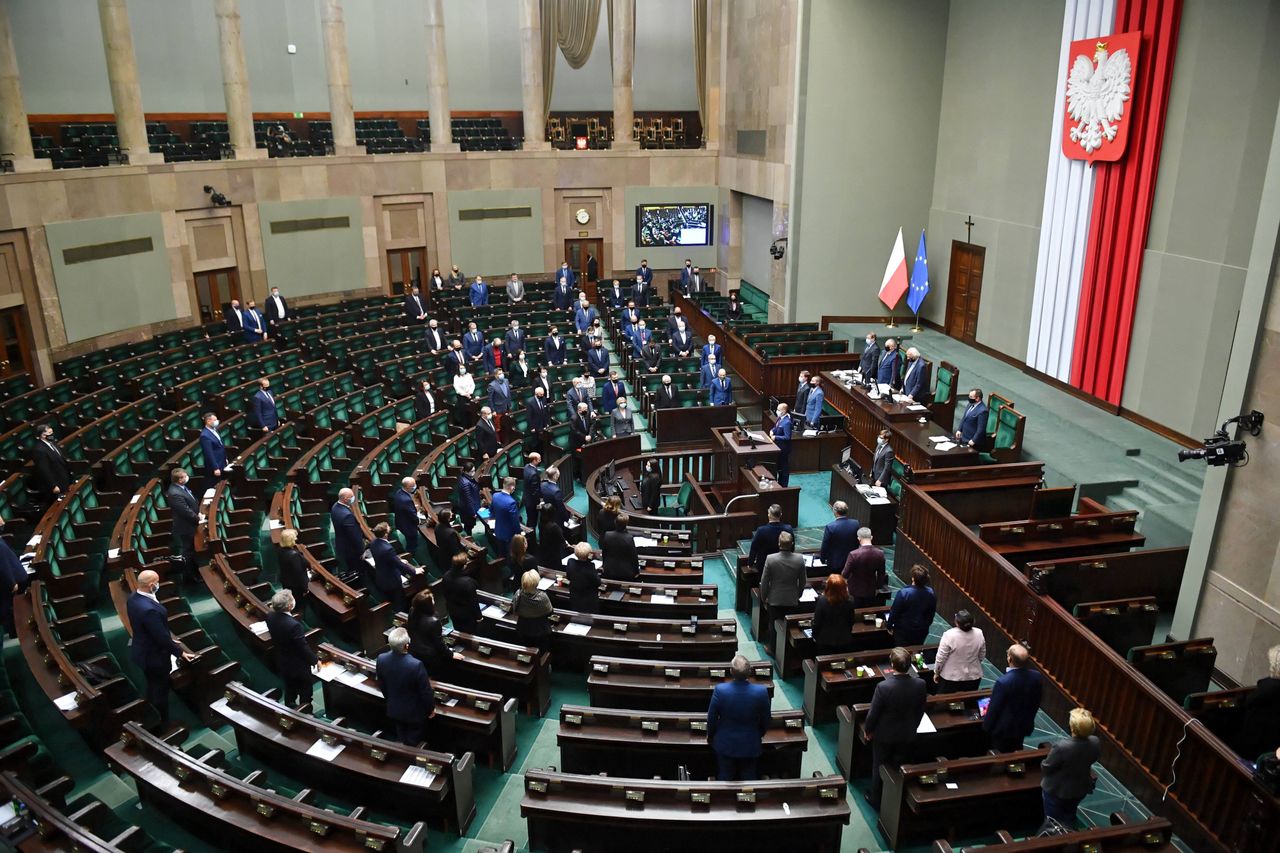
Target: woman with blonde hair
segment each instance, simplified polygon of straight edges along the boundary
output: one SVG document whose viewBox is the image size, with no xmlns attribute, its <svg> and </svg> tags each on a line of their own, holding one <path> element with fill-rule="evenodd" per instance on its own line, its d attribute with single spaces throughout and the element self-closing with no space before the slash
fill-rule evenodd
<svg viewBox="0 0 1280 853">
<path fill-rule="evenodd" d="M 542 577 L 536 569 L 525 572 L 520 578 L 520 589 L 516 594 L 512 604 L 512 611 L 516 617 L 516 633 L 522 643 L 544 650 L 548 647 L 552 630 L 550 619 L 553 610 L 553 606 L 546 592 L 537 588 Z"/>
<path fill-rule="evenodd" d="M 597 515 L 597 536 L 602 536 L 607 532 L 615 530 L 617 518 L 622 511 L 622 500 L 620 496 L 610 495 L 604 499 L 603 505 Z"/>
<path fill-rule="evenodd" d="M 1095 787 L 1091 767 L 1100 758 L 1100 741 L 1095 734 L 1096 724 L 1092 714 L 1086 709 L 1078 707 L 1069 713 L 1070 738 L 1059 739 L 1051 744 L 1049 753 L 1041 763 L 1041 783 L 1045 817 L 1043 829 L 1055 821 L 1069 830 L 1076 830 L 1076 814 L 1078 805 Z"/>
<path fill-rule="evenodd" d="M 282 532 L 276 552 L 280 588 L 289 590 L 293 595 L 296 607 L 300 611 L 306 598 L 309 581 L 309 574 L 304 556 L 297 548 L 298 530 L 286 527 Z"/>
</svg>

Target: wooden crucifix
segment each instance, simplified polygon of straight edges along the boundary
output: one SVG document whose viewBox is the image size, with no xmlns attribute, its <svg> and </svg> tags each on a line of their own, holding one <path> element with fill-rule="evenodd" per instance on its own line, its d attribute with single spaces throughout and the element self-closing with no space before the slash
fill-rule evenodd
<svg viewBox="0 0 1280 853">
<path fill-rule="evenodd" d="M 976 223 L 972 219 L 971 214 L 963 224 L 965 225 L 967 230 L 966 243 L 972 243 L 971 236 L 972 228 Z"/>
</svg>

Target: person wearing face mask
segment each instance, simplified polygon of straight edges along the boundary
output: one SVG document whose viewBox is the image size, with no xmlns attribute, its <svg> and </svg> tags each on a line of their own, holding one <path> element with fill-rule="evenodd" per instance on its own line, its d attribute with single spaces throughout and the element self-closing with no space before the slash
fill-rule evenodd
<svg viewBox="0 0 1280 853">
<path fill-rule="evenodd" d="M 162 724 L 169 722 L 169 704 L 168 699 L 172 658 L 178 657 L 187 662 L 195 661 L 195 655 L 182 649 L 170 632 L 167 620 L 167 610 L 156 598 L 160 585 L 159 575 L 154 570 L 144 570 L 138 574 L 138 587 L 127 599 L 126 611 L 131 632 L 130 659 L 145 674 L 145 700 L 157 710 Z"/>
<path fill-rule="evenodd" d="M 568 277 L 562 275 L 557 277 L 557 283 L 553 293 L 553 304 L 556 310 L 567 312 L 571 312 L 574 307 L 574 295 L 571 283 Z"/>
<path fill-rule="evenodd" d="M 868 331 L 864 341 L 864 347 L 859 362 L 859 369 L 864 384 L 874 381 L 878 374 L 878 366 L 881 353 L 876 334 Z"/>
<path fill-rule="evenodd" d="M 810 387 L 805 406 L 805 420 L 808 427 L 812 429 L 818 428 L 825 404 L 825 395 L 821 385 L 821 380 L 819 376 L 815 375 L 810 377 Z"/>
<path fill-rule="evenodd" d="M 446 366 L 450 375 L 455 376 L 468 371 L 469 360 L 461 340 L 455 339 L 451 342 L 450 348 L 446 356 L 445 361 Z"/>
<path fill-rule="evenodd" d="M 876 446 L 872 461 L 870 474 L 873 484 L 877 487 L 887 488 L 891 480 L 892 474 L 892 463 L 895 457 L 895 453 L 889 442 L 891 435 L 890 431 L 886 429 L 881 431 L 877 437 Z"/>
<path fill-rule="evenodd" d="M 545 363 L 549 365 L 561 365 L 566 361 L 568 353 L 568 344 L 566 339 L 560 335 L 558 327 L 552 326 L 548 336 L 544 342 L 544 349 Z"/>
<path fill-rule="evenodd" d="M 469 302 L 472 307 L 488 306 L 489 302 L 489 294 L 487 284 L 481 276 L 477 276 L 469 289 Z"/>
<path fill-rule="evenodd" d="M 607 351 L 603 347 L 601 341 L 596 341 L 587 354 L 587 364 L 591 375 L 602 379 L 608 375 L 609 369 L 609 356 Z"/>
<path fill-rule="evenodd" d="M 661 384 L 655 393 L 654 407 L 658 409 L 674 408 L 678 406 L 675 389 L 670 375 L 663 375 Z"/>
<path fill-rule="evenodd" d="M 780 486 L 786 487 L 789 483 L 791 445 L 792 441 L 792 421 L 789 415 L 788 406 L 784 403 L 779 403 L 775 412 L 776 421 L 771 430 L 771 437 L 779 449 L 779 456 L 777 472 L 777 481 Z"/>
<path fill-rule="evenodd" d="M 242 335 L 244 328 L 244 315 L 238 300 L 232 298 L 228 309 L 224 311 L 224 323 L 227 334 L 234 338 L 238 338 Z"/>
<path fill-rule="evenodd" d="M 686 259 L 680 275 L 680 289 L 687 296 L 690 292 L 690 283 L 692 279 L 694 270 L 691 259 Z"/>
<path fill-rule="evenodd" d="M 647 514 L 654 515 L 658 514 L 662 505 L 662 496 L 661 491 L 664 483 L 660 465 L 656 459 L 649 459 L 644 466 L 644 475 L 641 485 L 641 500 Z"/>
<path fill-rule="evenodd" d="M 439 269 L 433 269 L 431 277 L 428 282 L 428 291 L 433 290 L 437 291 L 442 289 L 445 285 L 445 279 L 442 277 Z"/>
<path fill-rule="evenodd" d="M 173 543 L 183 561 L 186 575 L 194 576 L 197 570 L 197 560 L 194 540 L 199 522 L 199 503 L 188 487 L 189 475 L 183 468 L 174 468 L 171 473 L 171 483 L 165 495 L 172 517 L 172 530 Z"/>
<path fill-rule="evenodd" d="M 460 290 L 464 286 L 466 279 L 456 264 L 451 266 L 451 271 L 447 280 L 449 285 L 456 290 Z"/>
<path fill-rule="evenodd" d="M 806 410 L 807 399 L 811 389 L 810 382 L 810 372 L 806 370 L 802 370 L 799 375 L 797 391 L 795 397 L 795 404 L 792 410 L 797 417 L 803 417 Z"/>
<path fill-rule="evenodd" d="M 613 437 L 627 436 L 634 434 L 634 422 L 633 415 L 628 406 L 627 397 L 619 396 L 610 417 L 612 423 Z"/>
<path fill-rule="evenodd" d="M 955 433 L 955 437 L 958 442 L 972 448 L 981 449 L 985 436 L 988 410 L 983 401 L 983 392 L 977 388 L 972 388 L 968 394 L 969 403 L 962 417 L 959 427 Z"/>
<path fill-rule="evenodd" d="M 495 337 L 491 345 L 484 350 L 482 358 L 483 367 L 485 374 L 492 374 L 496 371 L 505 367 L 507 359 L 502 338 Z"/>
<path fill-rule="evenodd" d="M 902 383 L 902 393 L 907 397 L 909 402 L 921 402 L 928 393 L 928 388 L 926 382 L 926 366 L 917 348 L 911 346 L 906 352 L 906 368 Z"/>
<path fill-rule="evenodd" d="M 367 584 L 370 568 L 363 558 L 367 545 L 361 528 L 354 514 L 355 492 L 349 488 L 342 488 L 339 493 L 337 502 L 331 507 L 331 522 L 333 530 L 334 551 L 340 565 L 349 573 L 358 573 Z"/>
<path fill-rule="evenodd" d="M 280 295 L 279 287 L 272 287 L 270 296 L 266 299 L 266 316 L 268 331 L 271 336 L 276 342 L 278 346 L 283 346 L 282 336 L 286 322 L 289 318 L 287 303 Z"/>
<path fill-rule="evenodd" d="M 710 390 L 710 399 L 711 405 L 733 405 L 732 385 L 725 369 L 720 367 Z"/>
<path fill-rule="evenodd" d="M 446 349 L 446 340 L 443 332 L 439 327 L 438 320 L 432 317 L 429 321 L 426 329 L 424 333 L 425 347 L 428 352 L 433 356 L 437 356 Z"/>
<path fill-rule="evenodd" d="M 700 372 L 699 388 L 711 389 L 715 383 L 720 368 L 716 355 L 711 355 L 703 365 Z"/>
<path fill-rule="evenodd" d="M 730 299 L 727 310 L 727 319 L 732 322 L 740 321 L 743 315 L 743 311 L 736 292 L 730 293 Z"/>
<path fill-rule="evenodd" d="M 422 299 L 419 288 L 414 284 L 404 301 L 404 312 L 406 325 L 411 327 L 420 325 L 426 322 L 427 318 L 426 307 Z"/>
<path fill-rule="evenodd" d="M 525 297 L 525 286 L 523 282 L 516 273 L 512 273 L 507 284 L 507 293 L 509 302 L 514 303 L 519 303 L 523 301 Z"/>
<path fill-rule="evenodd" d="M 661 363 L 663 355 L 662 350 L 657 341 L 650 337 L 649 341 L 645 344 L 641 352 L 641 356 L 646 370 L 650 373 L 656 373 L 661 367 Z"/>
<path fill-rule="evenodd" d="M 485 336 L 478 328 L 476 323 L 473 321 L 468 324 L 468 330 L 463 337 L 463 349 L 470 365 L 477 366 L 483 366 L 485 343 Z"/>
<path fill-rule="evenodd" d="M 2 644 L 6 636 L 15 634 L 12 606 L 13 597 L 28 586 L 28 576 L 16 554 L 4 538 L 0 536 L 0 644 Z M 0 516 L 0 535 L 4 531 L 4 519 Z"/>
<path fill-rule="evenodd" d="M 634 301 L 638 307 L 643 308 L 648 307 L 650 288 L 650 282 L 640 275 L 637 275 L 634 283 L 632 292 Z"/>
<path fill-rule="evenodd" d="M 216 415 L 212 413 L 206 413 L 203 418 L 204 426 L 199 438 L 200 446 L 205 466 L 205 473 L 211 485 L 224 478 L 227 465 L 227 450 L 218 429 L 220 423 Z"/>
<path fill-rule="evenodd" d="M 592 325 L 599 317 L 599 313 L 597 309 L 590 304 L 585 294 L 581 294 L 575 310 L 575 327 L 580 334 L 586 333 Z"/>
<path fill-rule="evenodd" d="M 885 340 L 885 349 L 877 364 L 877 383 L 881 385 L 887 385 L 892 389 L 900 388 L 900 378 L 901 366 L 897 343 L 892 337 Z"/>
<path fill-rule="evenodd" d="M 60 449 L 54 441 L 54 431 L 51 425 L 44 424 L 36 428 L 37 437 L 32 452 L 33 474 L 28 483 L 28 488 L 43 497 L 47 506 L 60 499 L 70 486 L 70 473 L 68 464 Z"/>
<path fill-rule="evenodd" d="M 633 355 L 638 358 L 642 357 L 644 349 L 653 339 L 653 334 L 647 327 L 647 322 L 642 319 L 632 328 L 631 336 Z"/>
<path fill-rule="evenodd" d="M 255 421 L 261 428 L 262 432 L 269 432 L 278 428 L 280 423 L 276 401 L 270 389 L 270 381 L 265 377 L 259 380 L 260 388 L 253 398 L 253 410 Z"/>
<path fill-rule="evenodd" d="M 607 413 L 613 411 L 618 400 L 627 394 L 626 384 L 618 376 L 618 371 L 615 369 L 610 371 L 608 381 L 603 384 L 601 391 L 601 411 Z"/>
</svg>

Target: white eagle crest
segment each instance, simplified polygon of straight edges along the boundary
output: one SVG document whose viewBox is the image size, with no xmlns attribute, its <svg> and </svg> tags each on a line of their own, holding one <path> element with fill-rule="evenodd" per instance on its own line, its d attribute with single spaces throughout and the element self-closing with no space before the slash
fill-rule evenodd
<svg viewBox="0 0 1280 853">
<path fill-rule="evenodd" d="M 1116 124 L 1123 115 L 1124 103 L 1130 98 L 1131 88 L 1132 63 L 1127 50 L 1121 49 L 1112 55 L 1108 54 L 1105 42 L 1098 42 L 1095 56 L 1096 66 L 1083 54 L 1076 57 L 1069 76 L 1067 88 L 1067 108 L 1070 118 L 1078 123 L 1070 131 L 1070 139 L 1083 147 L 1086 153 L 1091 153 L 1101 147 L 1104 136 L 1107 141 L 1114 140 L 1118 129 Z"/>
</svg>

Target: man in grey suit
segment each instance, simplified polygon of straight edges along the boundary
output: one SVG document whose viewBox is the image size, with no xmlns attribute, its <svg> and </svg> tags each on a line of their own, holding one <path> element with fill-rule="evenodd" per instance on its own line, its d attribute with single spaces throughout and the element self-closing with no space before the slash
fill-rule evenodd
<svg viewBox="0 0 1280 853">
<path fill-rule="evenodd" d="M 194 576 L 197 570 L 196 553 L 194 542 L 199 520 L 199 505 L 197 500 L 188 488 L 189 475 L 184 469 L 176 468 L 171 471 L 171 484 L 166 492 L 166 499 L 172 514 L 172 534 L 175 545 L 184 563 L 184 576 Z"/>
<path fill-rule="evenodd" d="M 760 580 L 760 600 L 768 605 L 774 617 L 780 618 L 791 612 L 798 606 L 801 594 L 806 585 L 807 579 L 804 557 L 794 552 L 794 535 L 784 530 L 778 537 L 778 551 L 766 558 Z"/>
<path fill-rule="evenodd" d="M 892 473 L 892 463 L 895 457 L 894 451 L 889 442 L 891 435 L 890 430 L 881 430 L 877 439 L 877 444 L 871 465 L 870 478 L 875 487 L 888 487 Z"/>
<path fill-rule="evenodd" d="M 522 280 L 513 272 L 508 281 L 506 286 L 508 298 L 510 302 L 515 303 L 522 302 L 525 297 L 525 286 Z"/>
<path fill-rule="evenodd" d="M 874 332 L 867 332 L 864 349 L 860 357 L 859 368 L 864 383 L 872 381 L 876 378 L 878 365 L 881 351 Z"/>
<path fill-rule="evenodd" d="M 867 736 L 872 742 L 872 784 L 867 799 L 873 808 L 879 809 L 882 789 L 881 769 L 883 765 L 898 766 L 907 758 L 907 745 L 914 739 L 927 702 L 927 688 L 924 681 L 911 672 L 910 654 L 903 647 L 894 647 L 889 655 L 893 673 L 876 687 L 864 726 Z"/>
<path fill-rule="evenodd" d="M 618 396 L 615 410 L 610 414 L 614 438 L 634 434 L 634 423 L 633 416 L 625 396 Z"/>
</svg>

